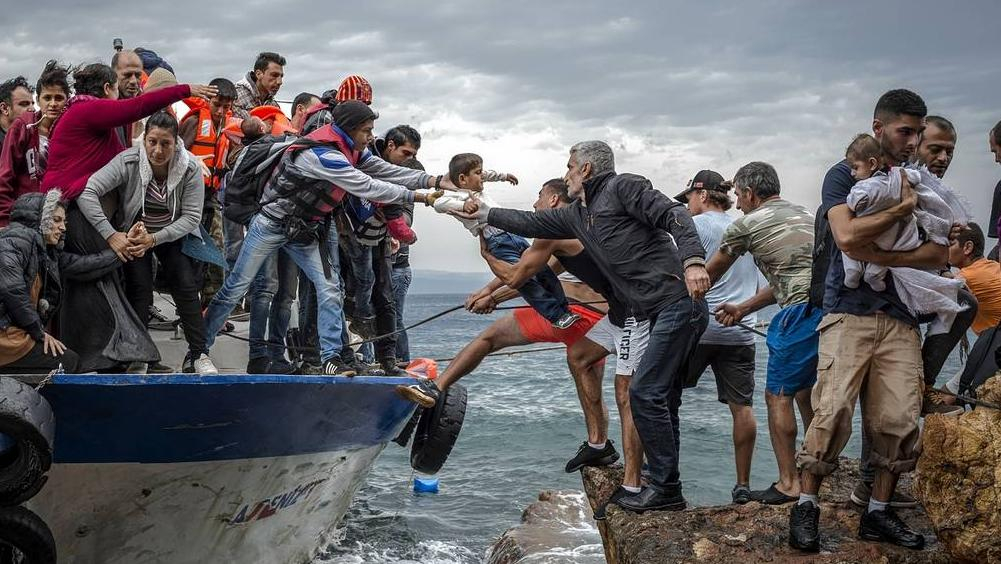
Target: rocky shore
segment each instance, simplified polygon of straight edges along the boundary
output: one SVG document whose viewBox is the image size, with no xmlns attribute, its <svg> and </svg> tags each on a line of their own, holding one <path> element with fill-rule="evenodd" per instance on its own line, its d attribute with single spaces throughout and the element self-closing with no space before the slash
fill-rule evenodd
<svg viewBox="0 0 1001 564">
<path fill-rule="evenodd" d="M 947 563 L 955 561 L 937 540 L 932 525 L 923 509 L 905 510 L 899 513 L 910 525 L 926 535 L 928 546 L 919 552 L 884 544 L 861 541 L 856 534 L 861 511 L 850 502 L 849 497 L 858 477 L 858 461 L 842 459 L 838 471 L 826 480 L 821 493 L 822 550 L 819 555 L 806 555 L 787 546 L 788 506 L 773 507 L 753 502 L 739 507 L 735 505 L 692 508 L 679 512 L 652 512 L 641 515 L 627 513 L 614 506 L 609 509 L 607 520 L 598 524 L 604 544 L 608 564 L 637 564 L 705 562 L 758 562 L 881 563 L 890 564 Z M 606 499 L 621 481 L 621 467 L 586 468 L 582 474 L 585 490 L 592 507 Z M 910 491 L 910 480 L 901 481 L 903 491 Z"/>
<path fill-rule="evenodd" d="M 858 479 L 858 461 L 842 458 L 837 471 L 826 480 L 820 493 L 822 538 L 820 554 L 810 555 L 792 549 L 787 545 L 789 506 L 768 506 L 757 503 L 692 508 L 679 512 L 652 512 L 637 516 L 612 505 L 605 521 L 596 523 L 608 564 L 638 564 L 703 562 L 778 563 L 790 562 L 911 564 L 964 562 L 1001 563 L 1001 410 L 989 406 L 1001 406 L 1001 376 L 992 377 L 977 390 L 985 406 L 958 416 L 929 415 L 924 422 L 923 449 L 913 483 L 910 474 L 902 477 L 898 490 L 916 495 L 923 506 L 899 512 L 908 524 L 926 536 L 926 549 L 919 551 L 860 540 L 856 535 L 861 511 L 848 499 Z M 508 564 L 536 562 L 601 562 L 600 550 L 584 531 L 590 528 L 592 510 L 608 498 L 622 480 L 622 466 L 584 469 L 581 475 L 586 497 L 578 492 L 544 492 L 523 514 L 522 524 L 504 533 L 487 556 L 489 564 Z"/>
</svg>

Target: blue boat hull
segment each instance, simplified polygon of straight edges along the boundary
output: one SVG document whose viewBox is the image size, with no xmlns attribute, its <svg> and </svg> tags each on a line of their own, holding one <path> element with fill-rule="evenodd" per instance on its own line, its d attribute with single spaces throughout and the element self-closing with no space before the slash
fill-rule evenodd
<svg viewBox="0 0 1001 564">
<path fill-rule="evenodd" d="M 41 389 L 56 414 L 55 464 L 44 490 L 28 504 L 53 529 L 61 562 L 307 562 L 327 542 L 381 450 L 399 431 L 414 411 L 414 405 L 395 396 L 394 386 L 413 381 L 407 378 L 256 375 L 191 376 L 187 375 L 61 375 Z"/>
</svg>

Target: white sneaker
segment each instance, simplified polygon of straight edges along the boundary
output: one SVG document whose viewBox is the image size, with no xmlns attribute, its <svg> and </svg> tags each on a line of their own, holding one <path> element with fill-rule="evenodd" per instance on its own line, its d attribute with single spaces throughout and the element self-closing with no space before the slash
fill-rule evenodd
<svg viewBox="0 0 1001 564">
<path fill-rule="evenodd" d="M 218 374 L 218 370 L 212 361 L 209 355 L 202 353 L 193 361 L 195 372 L 202 375 L 211 375 Z"/>
<path fill-rule="evenodd" d="M 126 369 L 126 373 L 131 374 L 147 374 L 148 370 L 148 363 L 144 361 L 134 361 L 129 363 Z"/>
</svg>

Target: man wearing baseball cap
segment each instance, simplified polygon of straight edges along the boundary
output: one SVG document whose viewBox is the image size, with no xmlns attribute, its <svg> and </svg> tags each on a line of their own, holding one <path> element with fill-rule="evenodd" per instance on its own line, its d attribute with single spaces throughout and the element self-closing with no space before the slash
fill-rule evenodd
<svg viewBox="0 0 1001 564">
<path fill-rule="evenodd" d="M 736 484 L 731 492 L 733 503 L 743 504 L 751 501 L 750 470 L 756 435 L 756 423 L 752 407 L 755 382 L 755 347 L 753 334 L 738 326 L 725 327 L 710 315 L 708 325 L 688 362 L 683 386 L 687 388 L 694 388 L 707 368 L 711 367 L 715 377 L 718 400 L 729 407 L 733 421 L 733 438 L 736 473 Z M 730 186 L 719 173 L 709 170 L 700 170 L 676 199 L 687 204 L 707 257 L 712 257 L 719 248 L 726 230 L 734 220 L 726 213 L 734 204 L 728 193 Z M 725 272 L 705 295 L 710 312 L 727 303 L 742 303 L 755 296 L 759 285 L 759 276 L 751 255 L 744 255 L 737 259 L 731 268 Z M 753 313 L 742 318 L 744 323 L 754 324 L 756 318 Z"/>
<path fill-rule="evenodd" d="M 675 199 L 683 204 L 689 204 L 689 195 L 693 192 L 704 190 L 722 191 L 725 193 L 729 187 L 721 188 L 725 181 L 723 177 L 717 172 L 710 170 L 700 170 L 688 183 L 685 189 L 674 197 Z"/>
</svg>

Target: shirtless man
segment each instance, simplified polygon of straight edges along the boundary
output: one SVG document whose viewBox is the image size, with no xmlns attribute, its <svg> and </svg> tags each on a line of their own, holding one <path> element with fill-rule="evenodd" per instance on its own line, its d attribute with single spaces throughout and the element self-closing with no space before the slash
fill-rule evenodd
<svg viewBox="0 0 1001 564">
<path fill-rule="evenodd" d="M 490 313 L 500 303 L 518 296 L 516 288 L 547 264 L 560 274 L 563 290 L 572 303 L 571 310 L 583 318 L 565 331 L 556 329 L 532 308 L 521 308 L 495 321 L 464 348 L 435 381 L 424 380 L 409 386 L 400 386 L 396 389 L 402 396 L 427 407 L 434 405 L 440 393 L 476 368 L 486 355 L 507 347 L 544 342 L 561 342 L 567 345 L 567 357 L 584 413 L 589 438 L 566 467 L 567 472 L 574 472 L 585 466 L 607 465 L 616 461 L 618 456 L 611 441 L 607 440 L 608 417 L 601 393 L 601 381 L 604 367 L 602 359 L 616 348 L 613 343 L 608 349 L 584 336 L 605 317 L 611 307 L 613 317 L 618 317 L 624 309 L 611 294 L 609 285 L 600 274 L 577 240 L 554 240 L 536 239 L 517 264 L 510 264 L 495 258 L 481 244 L 481 252 L 491 269 L 498 277 L 468 298 L 466 308 L 474 313 Z M 565 183 L 558 178 L 544 184 L 533 207 L 536 211 L 563 207 L 571 203 Z M 637 485 L 639 469 L 637 464 Z"/>
</svg>

